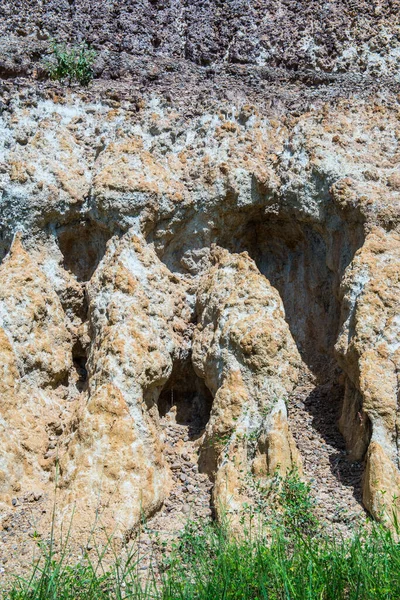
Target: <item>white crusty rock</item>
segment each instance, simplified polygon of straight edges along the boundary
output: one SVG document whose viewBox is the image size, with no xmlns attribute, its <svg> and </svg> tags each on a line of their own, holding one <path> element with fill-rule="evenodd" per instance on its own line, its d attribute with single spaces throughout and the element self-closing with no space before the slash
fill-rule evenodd
<svg viewBox="0 0 400 600">
<path fill-rule="evenodd" d="M 285 401 L 295 385 L 302 362 L 286 322 L 281 298 L 246 253 L 233 255 L 221 248 L 213 247 L 211 254 L 212 266 L 200 280 L 197 301 L 198 323 L 193 342 L 193 364 L 198 375 L 202 378 L 215 397 L 201 450 L 200 463 L 215 478 L 214 499 L 217 510 L 239 515 L 244 501 L 243 493 L 246 488 L 246 474 L 250 469 L 258 479 L 273 476 L 279 466 L 282 474 L 302 463 L 288 426 Z"/>
<path fill-rule="evenodd" d="M 387 233 L 376 227 L 368 235 L 363 246 L 357 253 L 352 263 L 348 268 L 342 283 L 342 325 L 336 348 L 338 359 L 346 374 L 346 391 L 340 424 L 353 459 L 360 459 L 366 456 L 363 497 L 365 506 L 375 517 L 392 518 L 392 510 L 399 511 L 398 493 L 400 488 L 399 449 L 400 331 L 400 236 L 396 233 Z"/>
<path fill-rule="evenodd" d="M 169 493 L 170 475 L 163 456 L 163 441 L 158 424 L 157 398 L 171 374 L 174 361 L 187 344 L 180 324 L 188 320 L 190 312 L 185 303 L 185 287 L 183 279 L 171 274 L 140 235 L 128 233 L 120 240 L 116 239 L 109 243 L 106 255 L 88 287 L 89 309 L 89 328 L 93 339 L 89 357 L 89 388 L 76 414 L 76 429 L 67 441 L 68 449 L 62 460 L 62 485 L 66 492 L 66 501 L 78 504 L 77 518 L 82 524 L 89 525 L 94 514 L 99 510 L 102 522 L 114 530 L 125 532 L 135 527 L 142 516 L 154 513 Z"/>
<path fill-rule="evenodd" d="M 320 382 L 345 387 L 340 426 L 349 448 L 349 460 L 365 461 L 364 504 L 376 517 L 390 508 L 385 499 L 400 495 L 398 443 L 399 287 L 400 119 L 397 104 L 363 100 L 338 100 L 335 106 L 316 106 L 298 116 L 267 113 L 251 105 L 213 107 L 202 114 L 188 113 L 157 97 L 133 104 L 93 102 L 69 94 L 26 104 L 17 95 L 0 114 L 0 367 L 0 492 L 6 514 L 15 493 L 22 498 L 35 487 L 51 497 L 57 456 L 60 462 L 60 502 L 69 508 L 78 503 L 81 527 L 93 523 L 98 508 L 111 529 L 129 530 L 137 524 L 142 510 L 147 515 L 158 509 L 169 492 L 170 474 L 164 462 L 163 434 L 159 424 L 158 399 L 163 390 L 172 394 L 176 372 L 184 396 L 182 372 L 196 378 L 186 367 L 191 361 L 214 398 L 198 464 L 214 478 L 214 501 L 237 513 L 248 496 L 241 468 L 259 478 L 270 477 L 279 464 L 283 472 L 301 462 L 288 427 L 285 402 L 301 373 L 309 369 Z"/>
</svg>

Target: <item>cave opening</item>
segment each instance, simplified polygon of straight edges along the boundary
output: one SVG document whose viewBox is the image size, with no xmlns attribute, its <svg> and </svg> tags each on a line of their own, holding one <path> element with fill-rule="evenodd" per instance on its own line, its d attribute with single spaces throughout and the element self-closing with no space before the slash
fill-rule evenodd
<svg viewBox="0 0 400 600">
<path fill-rule="evenodd" d="M 338 379 L 339 371 L 334 354 L 334 348 L 339 332 L 341 311 L 340 286 L 345 270 L 364 241 L 364 231 L 361 223 L 348 223 L 335 214 L 328 216 L 325 223 L 302 220 L 282 211 L 270 214 L 264 208 L 245 215 L 238 227 L 237 216 L 233 218 L 233 227 L 225 217 L 216 237 L 216 243 L 233 252 L 247 251 L 256 264 L 259 270 L 279 292 L 285 312 L 285 317 L 296 345 L 305 364 L 321 383 Z"/>
<path fill-rule="evenodd" d="M 363 246 L 366 234 L 364 217 L 356 209 L 337 207 L 325 181 L 318 181 L 315 186 L 316 194 L 310 198 L 309 207 L 302 198 L 270 196 L 262 190 L 251 189 L 251 200 L 227 193 L 224 200 L 200 208 L 184 225 L 180 222 L 173 224 L 174 235 L 161 223 L 153 227 L 147 234 L 147 243 L 153 243 L 159 257 L 171 271 L 193 277 L 194 281 L 206 274 L 211 265 L 210 248 L 214 244 L 234 253 L 247 252 L 259 270 L 279 293 L 285 313 L 285 318 L 304 364 L 298 384 L 286 401 L 290 427 L 296 431 L 296 443 L 305 458 L 305 472 L 313 476 L 306 461 L 310 455 L 320 455 L 325 461 L 309 461 L 313 465 L 317 462 L 318 486 L 328 491 L 324 472 L 330 472 L 331 483 L 335 478 L 344 489 L 350 489 L 356 502 L 360 505 L 365 453 L 371 440 L 371 425 L 367 416 L 362 411 L 362 398 L 336 360 L 335 347 L 342 323 L 342 284 L 346 269 L 351 263 L 357 251 Z M 165 389 L 163 397 L 166 401 L 169 393 Z M 352 438 L 356 428 L 356 444 Z M 355 428 L 356 421 L 363 421 Z"/>
<path fill-rule="evenodd" d="M 3 261 L 9 252 L 12 242 L 12 238 L 5 233 L 5 232 L 0 230 L 0 263 L 1 265 Z"/>
<path fill-rule="evenodd" d="M 172 373 L 164 388 L 159 396 L 157 404 L 159 414 L 161 418 L 172 413 L 177 423 L 188 427 L 188 434 L 190 439 L 196 439 L 201 436 L 209 420 L 213 399 L 212 395 L 204 383 L 195 373 L 189 356 L 184 360 L 177 361 L 174 365 Z"/>
<path fill-rule="evenodd" d="M 234 253 L 247 252 L 254 261 L 261 274 L 268 278 L 280 295 L 285 313 L 285 317 L 304 364 L 314 377 L 310 378 L 306 368 L 303 375 L 307 380 L 309 388 L 309 399 L 305 404 L 305 409 L 312 418 L 313 425 L 328 445 L 331 436 L 345 465 L 347 460 L 353 461 L 353 455 L 342 454 L 344 439 L 350 451 L 352 444 L 342 424 L 351 416 L 345 398 L 348 381 L 337 362 L 334 349 L 341 324 L 341 294 L 340 287 L 345 271 L 359 248 L 363 245 L 365 234 L 362 220 L 356 215 L 342 214 L 327 197 L 323 213 L 317 218 L 296 212 L 279 203 L 269 206 L 261 198 L 259 203 L 234 210 L 228 201 L 219 214 L 212 218 L 204 213 L 195 216 L 172 240 L 159 238 L 156 231 L 152 231 L 151 240 L 159 241 L 156 247 L 161 260 L 172 270 L 198 277 L 209 268 L 209 249 L 213 243 Z M 296 389 L 288 406 L 289 417 L 298 402 Z M 370 428 L 366 426 L 367 438 L 363 448 L 368 447 Z M 325 410 L 325 404 L 333 407 L 331 411 Z M 360 480 L 353 485 L 359 486 Z"/>
<path fill-rule="evenodd" d="M 337 362 L 334 349 L 341 324 L 341 303 L 340 286 L 346 269 L 364 242 L 363 223 L 352 220 L 348 222 L 332 211 L 323 222 L 297 219 L 292 215 L 279 212 L 270 215 L 262 211 L 251 214 L 230 236 L 224 234 L 219 236 L 218 243 L 232 252 L 247 251 L 256 264 L 259 270 L 279 292 L 285 312 L 285 318 L 302 359 L 314 377 L 310 380 L 308 394 L 304 402 L 304 410 L 311 418 L 312 428 L 330 450 L 330 470 L 337 480 L 351 489 L 357 502 L 361 502 L 363 460 L 371 434 L 370 425 L 366 417 L 361 450 L 356 457 L 352 451 L 353 443 L 345 425 L 349 420 L 353 423 L 354 402 L 346 403 L 346 392 L 349 382 Z M 293 391 L 287 406 L 291 428 L 298 417 L 298 408 L 301 385 Z M 306 443 L 307 435 L 302 431 L 296 441 L 301 451 Z"/>
<path fill-rule="evenodd" d="M 250 222 L 247 227 L 252 233 L 245 237 L 247 250 L 256 263 L 261 273 L 266 276 L 282 297 L 286 320 L 303 360 L 318 379 L 325 381 L 331 377 L 336 368 L 336 362 L 334 358 L 334 347 L 339 330 L 341 310 L 339 296 L 339 287 L 344 270 L 357 248 L 350 250 L 346 239 L 341 240 L 336 249 L 330 248 L 332 241 L 325 238 L 324 233 L 307 224 L 301 224 L 284 221 L 273 220 L 266 222 Z M 338 254 L 330 255 L 332 250 Z"/>
<path fill-rule="evenodd" d="M 72 273 L 79 282 L 86 282 L 90 280 L 100 262 L 104 256 L 108 240 L 113 236 L 108 228 L 101 224 L 87 219 L 83 219 L 72 223 L 59 227 L 57 231 L 58 244 L 64 259 L 63 264 L 64 268 Z"/>
<path fill-rule="evenodd" d="M 88 384 L 88 373 L 87 366 L 88 354 L 88 350 L 78 337 L 73 346 L 72 350 L 72 354 L 73 364 L 75 372 L 75 384 L 78 392 L 82 392 L 86 391 Z"/>
<path fill-rule="evenodd" d="M 171 271 L 200 275 L 210 265 L 207 258 L 210 246 L 214 243 L 235 253 L 247 251 L 256 264 L 259 270 L 279 292 L 285 312 L 285 317 L 302 358 L 313 374 L 322 382 L 331 381 L 338 369 L 334 355 L 334 347 L 339 332 L 341 311 L 340 286 L 344 271 L 365 239 L 362 223 L 352 220 L 348 222 L 330 207 L 325 218 L 318 221 L 293 214 L 278 207 L 275 211 L 259 205 L 235 211 L 226 209 L 213 219 L 211 228 L 205 215 L 196 216 L 171 240 L 158 240 L 157 231 L 152 232 L 147 241 L 153 242 L 161 259 Z"/>
</svg>

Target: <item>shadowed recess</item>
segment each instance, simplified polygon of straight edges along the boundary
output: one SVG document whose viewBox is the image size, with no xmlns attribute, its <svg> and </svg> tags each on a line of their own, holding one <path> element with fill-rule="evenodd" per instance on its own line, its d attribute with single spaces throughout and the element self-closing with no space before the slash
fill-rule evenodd
<svg viewBox="0 0 400 600">
<path fill-rule="evenodd" d="M 194 371 L 189 358 L 183 361 L 177 361 L 174 366 L 171 376 L 160 395 L 158 399 L 158 408 L 160 416 L 163 417 L 172 410 L 176 411 L 176 423 L 183 424 L 189 426 L 189 435 L 195 438 L 203 431 L 209 420 L 213 398 L 210 392 L 201 379 L 197 377 Z"/>
<path fill-rule="evenodd" d="M 281 209 L 275 214 L 269 213 L 265 206 L 253 206 L 239 211 L 228 210 L 215 219 L 213 229 L 209 229 L 204 220 L 196 216 L 173 240 L 160 247 L 159 256 L 172 271 L 196 273 L 207 267 L 207 252 L 212 242 L 235 253 L 247 251 L 256 264 L 259 270 L 279 292 L 285 311 L 285 317 L 302 358 L 313 373 L 322 381 L 328 381 L 337 367 L 333 351 L 340 325 L 340 285 L 345 269 L 350 263 L 355 253 L 363 245 L 364 235 L 361 223 L 345 222 L 337 213 L 327 214 L 325 223 L 302 219 Z M 148 241 L 156 240 L 157 235 L 153 232 Z"/>
<path fill-rule="evenodd" d="M 363 244 L 363 233 L 355 227 L 351 228 L 342 222 L 334 227 L 296 221 L 286 216 L 267 216 L 262 218 L 252 218 L 244 225 L 241 238 L 227 243 L 228 247 L 235 251 L 247 250 L 257 265 L 261 273 L 266 276 L 279 293 L 282 299 L 285 311 L 285 316 L 296 344 L 303 359 L 310 369 L 320 380 L 325 381 L 330 379 L 336 364 L 332 351 L 339 331 L 341 310 L 339 296 L 339 288 L 345 269 L 351 261 L 356 251 Z"/>
<path fill-rule="evenodd" d="M 78 281 L 89 281 L 103 257 L 105 253 L 108 240 L 112 237 L 110 231 L 104 226 L 89 220 L 81 220 L 59 228 L 57 232 L 58 242 L 59 246 L 64 258 L 64 268 L 74 274 Z"/>
<path fill-rule="evenodd" d="M 2 263 L 4 259 L 7 255 L 10 249 L 12 240 L 5 232 L 0 230 L 0 264 Z"/>
</svg>

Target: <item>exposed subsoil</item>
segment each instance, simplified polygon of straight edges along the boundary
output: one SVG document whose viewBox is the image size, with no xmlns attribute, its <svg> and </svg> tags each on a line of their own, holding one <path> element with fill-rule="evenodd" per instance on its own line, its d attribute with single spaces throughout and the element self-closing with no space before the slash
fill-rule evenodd
<svg viewBox="0 0 400 600">
<path fill-rule="evenodd" d="M 172 545 L 189 521 L 195 526 L 212 521 L 212 503 L 211 498 L 212 484 L 208 476 L 204 473 L 200 473 L 198 467 L 198 445 L 204 430 L 197 422 L 176 423 L 176 407 L 173 407 L 161 420 L 161 427 L 165 436 L 165 455 L 172 472 L 173 484 L 170 494 L 163 507 L 154 517 L 147 521 L 139 532 L 137 537 L 139 554 L 141 558 L 140 567 L 143 571 L 159 566 Z"/>
<path fill-rule="evenodd" d="M 316 513 L 320 520 L 326 524 L 329 530 L 336 534 L 349 535 L 354 527 L 365 520 L 366 514 L 361 502 L 361 491 L 363 467 L 362 462 L 352 462 L 348 460 L 344 440 L 338 428 L 338 421 L 343 389 L 339 385 L 331 384 L 316 386 L 305 376 L 297 387 L 289 401 L 288 410 L 289 425 L 303 459 L 304 476 L 312 483 L 312 495 L 316 504 Z"/>
<path fill-rule="evenodd" d="M 200 93 L 216 97 L 228 94 L 245 98 L 267 95 L 276 101 L 282 100 L 293 85 L 308 89 L 307 95 L 327 98 L 345 94 L 350 89 L 358 94 L 381 88 L 394 89 L 399 87 L 396 58 L 399 39 L 399 0 L 338 0 L 331 2 L 315 0 L 211 0 L 192 2 L 185 0 L 124 0 L 105 2 L 86 0 L 67 2 L 63 0 L 3 0 L 0 4 L 0 33 L 3 41 L 0 50 L 0 81 L 14 81 L 20 77 L 31 80 L 36 87 L 46 76 L 45 62 L 49 55 L 51 39 L 74 44 L 86 40 L 97 52 L 94 74 L 97 81 L 109 81 L 111 91 L 123 80 L 131 82 L 126 86 L 142 94 L 144 90 L 158 93 L 162 90 L 177 97 L 190 95 L 194 101 Z M 283 83 L 283 89 L 270 91 L 279 82 Z"/>
<path fill-rule="evenodd" d="M 303 459 L 304 475 L 311 484 L 311 493 L 315 503 L 315 513 L 328 532 L 337 536 L 348 537 L 367 517 L 361 502 L 361 489 L 363 466 L 361 462 L 349 462 L 343 438 L 337 426 L 342 392 L 341 386 L 329 384 L 316 386 L 306 374 L 289 400 L 289 418 L 290 426 Z M 141 569 L 145 571 L 160 565 L 168 550 L 189 521 L 195 526 L 212 520 L 212 484 L 206 475 L 199 472 L 197 466 L 199 441 L 203 430 L 192 423 L 176 424 L 174 408 L 161 421 L 165 436 L 165 454 L 173 473 L 174 485 L 162 510 L 144 525 L 138 536 Z"/>
</svg>

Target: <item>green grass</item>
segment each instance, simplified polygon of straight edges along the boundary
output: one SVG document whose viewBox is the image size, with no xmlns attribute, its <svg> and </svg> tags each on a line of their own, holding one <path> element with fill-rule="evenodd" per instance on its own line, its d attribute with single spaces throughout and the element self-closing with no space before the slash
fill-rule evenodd
<svg viewBox="0 0 400 600">
<path fill-rule="evenodd" d="M 378 526 L 374 526 L 368 535 L 357 534 L 353 540 L 336 542 L 326 537 L 310 536 L 299 533 L 288 538 L 284 531 L 277 531 L 269 544 L 262 540 L 232 540 L 221 530 L 201 536 L 194 536 L 193 541 L 188 543 L 187 550 L 174 565 L 172 577 L 168 579 L 168 594 L 163 598 L 212 599 L 216 598 L 227 599 L 312 600 L 369 599 L 400 599 L 400 547 L 390 532 Z"/>
<path fill-rule="evenodd" d="M 50 553 L 42 564 L 37 566 L 29 581 L 17 580 L 10 591 L 3 593 L 4 600 L 107 600 L 112 599 L 209 600 L 318 600 L 398 600 L 400 596 L 400 545 L 390 531 L 379 525 L 371 524 L 369 532 L 358 532 L 353 539 L 336 541 L 321 535 L 310 536 L 299 532 L 289 534 L 278 527 L 268 542 L 258 536 L 236 539 L 222 526 L 205 527 L 201 532 L 189 523 L 183 532 L 171 555 L 161 565 L 161 577 L 157 585 L 155 573 L 151 573 L 146 584 L 140 582 L 140 560 L 134 551 L 124 566 L 116 559 L 112 568 L 104 572 L 102 568 L 102 555 L 97 555 L 95 560 L 84 559 L 83 563 L 70 567 L 61 560 L 54 561 Z"/>
<path fill-rule="evenodd" d="M 347 539 L 333 539 L 315 518 L 309 484 L 303 482 L 295 470 L 282 479 L 278 473 L 275 479 L 275 501 L 270 489 L 258 489 L 260 496 L 271 502 L 274 508 L 273 515 L 265 527 L 265 504 L 259 503 L 260 512 L 245 511 L 246 518 L 241 522 L 250 528 L 239 537 L 234 536 L 228 524 L 214 525 L 188 523 L 175 542 L 170 553 L 161 554 L 164 558 L 153 561 L 153 570 L 141 570 L 145 557 L 139 555 L 138 546 L 134 544 L 123 561 L 115 552 L 110 567 L 105 567 L 105 558 L 113 549 L 113 539 L 101 551 L 96 546 L 76 565 L 70 565 L 70 529 L 60 554 L 54 551 L 54 520 L 49 546 L 42 545 L 43 558 L 34 567 L 28 580 L 16 578 L 11 588 L 2 593 L 3 600 L 251 600 L 400 600 L 400 529 L 395 518 L 391 530 L 375 522 L 370 522 L 354 531 L 352 537 Z M 154 547 L 162 548 L 164 544 L 155 533 Z"/>
</svg>

